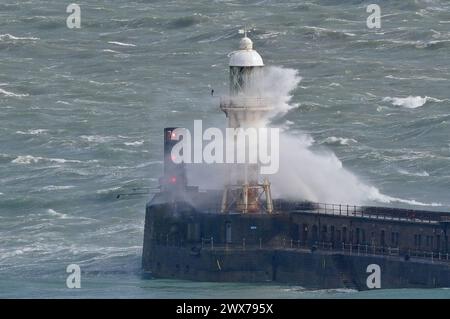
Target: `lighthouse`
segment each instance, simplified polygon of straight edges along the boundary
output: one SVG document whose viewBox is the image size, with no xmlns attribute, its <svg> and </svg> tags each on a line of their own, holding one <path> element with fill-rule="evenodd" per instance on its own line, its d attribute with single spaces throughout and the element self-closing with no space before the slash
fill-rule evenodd
<svg viewBox="0 0 450 319">
<path fill-rule="evenodd" d="M 244 31 L 244 37 L 240 39 L 239 49 L 229 54 L 229 96 L 221 98 L 220 107 L 227 117 L 227 127 L 242 131 L 263 126 L 265 121 L 265 115 L 272 110 L 267 101 L 262 96 L 260 85 L 263 78 L 264 63 L 262 57 L 253 47 L 253 42 L 247 35 L 247 31 Z M 237 211 L 243 213 L 259 213 L 263 212 L 272 213 L 273 208 L 269 181 L 265 178 L 261 181 L 258 164 L 246 162 L 242 164 L 233 164 L 228 167 L 227 179 L 223 195 L 221 212 L 226 213 L 232 211 Z M 248 144 L 240 145 L 234 135 L 234 144 L 248 151 Z M 261 198 L 264 193 L 265 203 L 261 202 Z"/>
</svg>

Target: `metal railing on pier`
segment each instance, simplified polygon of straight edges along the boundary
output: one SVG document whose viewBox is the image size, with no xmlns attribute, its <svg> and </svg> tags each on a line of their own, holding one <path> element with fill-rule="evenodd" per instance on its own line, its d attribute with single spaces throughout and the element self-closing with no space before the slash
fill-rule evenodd
<svg viewBox="0 0 450 319">
<path fill-rule="evenodd" d="M 450 253 L 446 252 L 442 252 L 418 250 L 403 250 L 398 247 L 384 246 L 380 246 L 368 244 L 360 244 L 340 242 L 339 243 L 333 242 L 316 241 L 314 242 L 310 241 L 306 242 L 287 238 L 278 238 L 277 240 L 265 241 L 262 238 L 250 240 L 242 237 L 239 241 L 227 242 L 220 242 L 215 240 L 213 236 L 201 238 L 199 242 L 190 242 L 176 238 L 172 238 L 168 235 L 161 234 L 151 241 L 157 245 L 169 247 L 189 247 L 200 246 L 199 248 L 206 250 L 227 251 L 238 251 L 271 250 L 306 250 L 312 253 L 317 250 L 332 253 L 338 253 L 347 255 L 368 256 L 393 256 L 402 257 L 406 260 L 411 258 L 424 259 L 435 261 L 450 262 Z"/>
<path fill-rule="evenodd" d="M 352 205 L 302 202 L 296 202 L 274 201 L 274 206 L 277 211 L 307 211 L 318 214 L 365 218 L 381 220 L 398 221 L 433 224 L 434 223 L 438 223 L 450 218 L 449 216 L 444 215 L 441 213 L 406 209 L 394 208 L 362 206 Z"/>
</svg>

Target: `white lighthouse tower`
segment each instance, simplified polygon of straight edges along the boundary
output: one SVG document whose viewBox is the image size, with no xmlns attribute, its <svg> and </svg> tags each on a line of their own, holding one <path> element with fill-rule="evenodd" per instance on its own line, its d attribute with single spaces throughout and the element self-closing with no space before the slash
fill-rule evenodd
<svg viewBox="0 0 450 319">
<path fill-rule="evenodd" d="M 221 99 L 220 108 L 227 115 L 227 128 L 240 129 L 259 128 L 265 121 L 264 116 L 272 110 L 261 96 L 259 85 L 263 75 L 264 61 L 257 51 L 253 49 L 253 42 L 247 35 L 247 31 L 244 31 L 244 36 L 240 41 L 238 50 L 231 53 L 229 62 L 230 80 L 230 93 L 228 97 Z M 244 213 L 254 213 L 263 212 L 272 213 L 273 209 L 270 187 L 270 183 L 265 178 L 261 183 L 258 164 L 247 162 L 243 164 L 233 164 L 229 168 L 228 180 L 225 187 L 222 202 L 222 212 L 236 211 Z M 264 192 L 265 200 L 264 204 L 259 200 Z M 248 155 L 248 144 L 245 151 Z M 233 137 L 236 145 L 236 136 Z"/>
</svg>

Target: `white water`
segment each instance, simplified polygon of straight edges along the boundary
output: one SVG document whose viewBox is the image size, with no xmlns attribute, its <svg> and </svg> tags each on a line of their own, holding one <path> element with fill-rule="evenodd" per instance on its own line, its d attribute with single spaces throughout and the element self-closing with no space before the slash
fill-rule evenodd
<svg viewBox="0 0 450 319">
<path fill-rule="evenodd" d="M 426 97 L 416 96 L 409 96 L 405 98 L 393 97 L 386 97 L 382 100 L 385 102 L 390 102 L 395 106 L 399 106 L 407 108 L 416 108 L 420 107 L 424 105 L 428 102 L 434 102 L 438 103 L 444 101 L 432 97 L 424 96 Z"/>
<path fill-rule="evenodd" d="M 374 201 L 385 203 L 391 203 L 395 202 L 421 206 L 441 206 L 441 203 L 424 203 L 414 200 L 392 197 L 381 193 L 377 188 L 362 181 L 353 173 L 345 168 L 337 156 L 330 150 L 319 152 L 310 149 L 314 142 L 313 138 L 306 134 L 294 136 L 282 131 L 280 138 L 280 169 L 278 173 L 268 176 L 272 184 L 273 197 L 331 203 L 350 203 L 359 205 Z M 291 92 L 297 87 L 301 80 L 296 70 L 277 67 L 271 67 L 264 74 L 262 84 L 264 95 L 271 97 L 272 106 L 276 109 L 269 116 L 274 117 L 284 114 L 289 110 L 300 106 L 290 104 Z M 326 138 L 322 143 L 327 144 L 349 145 L 351 143 L 357 143 L 356 139 L 336 137 Z M 421 100 L 411 97 L 404 100 L 393 102 L 399 105 L 417 105 L 428 100 L 435 101 L 441 101 L 433 98 L 426 97 Z"/>
</svg>

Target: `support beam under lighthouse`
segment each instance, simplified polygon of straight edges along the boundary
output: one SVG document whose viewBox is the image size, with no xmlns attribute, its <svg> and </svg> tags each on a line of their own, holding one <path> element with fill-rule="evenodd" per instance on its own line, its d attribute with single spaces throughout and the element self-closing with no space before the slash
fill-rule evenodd
<svg viewBox="0 0 450 319">
<path fill-rule="evenodd" d="M 264 64 L 262 59 L 258 52 L 253 49 L 253 43 L 246 33 L 240 41 L 239 50 L 233 52 L 230 56 L 229 68 L 230 72 L 230 93 L 229 97 L 221 99 L 220 107 L 227 117 L 227 127 L 237 129 L 259 128 L 264 122 L 264 116 L 272 109 L 266 105 L 266 101 L 262 98 L 259 89 L 259 81 L 261 81 Z M 222 212 L 234 211 L 243 213 L 262 212 L 272 213 L 273 209 L 269 180 L 265 179 L 263 183 L 260 181 L 259 164 L 248 164 L 249 156 L 244 164 L 229 164 L 229 172 L 222 200 Z M 245 148 L 245 153 L 249 154 L 247 142 L 241 146 L 234 135 L 234 145 Z M 262 194 L 265 194 L 265 203 L 260 200 Z"/>
</svg>

